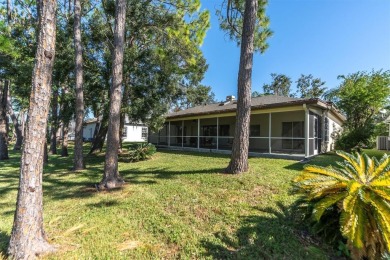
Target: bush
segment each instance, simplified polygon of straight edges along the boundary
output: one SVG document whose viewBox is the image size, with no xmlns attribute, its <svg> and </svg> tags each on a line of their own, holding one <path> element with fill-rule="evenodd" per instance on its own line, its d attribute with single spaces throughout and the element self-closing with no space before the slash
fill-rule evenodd
<svg viewBox="0 0 390 260">
<path fill-rule="evenodd" d="M 337 137 L 335 145 L 337 149 L 346 151 L 350 152 L 353 148 L 368 147 L 369 147 L 371 143 L 371 138 L 373 135 L 374 130 L 374 126 L 372 125 L 366 125 L 365 127 L 347 131 L 343 132 Z"/>
<path fill-rule="evenodd" d="M 135 162 L 137 161 L 141 161 L 149 159 L 153 156 L 152 155 L 156 153 L 156 147 L 152 144 L 141 144 L 143 143 L 139 144 L 134 148 L 130 148 L 128 157 L 129 161 Z"/>
<path fill-rule="evenodd" d="M 365 155 L 356 154 L 354 155 L 339 151 L 336 153 L 345 160 L 337 163 L 339 167 L 335 168 L 334 167 L 306 166 L 303 171 L 294 181 L 296 192 L 300 195 L 302 200 L 306 201 L 311 208 L 311 215 L 317 222 L 321 222 L 328 216 L 338 217 L 340 221 L 334 222 L 334 226 L 338 223 L 340 232 L 347 240 L 347 244 L 353 258 L 358 259 L 366 258 L 371 259 L 379 259 L 390 251 L 390 158 L 385 154 L 380 161 L 373 157 L 372 159 Z M 330 232 L 332 228 L 327 228 Z"/>
</svg>

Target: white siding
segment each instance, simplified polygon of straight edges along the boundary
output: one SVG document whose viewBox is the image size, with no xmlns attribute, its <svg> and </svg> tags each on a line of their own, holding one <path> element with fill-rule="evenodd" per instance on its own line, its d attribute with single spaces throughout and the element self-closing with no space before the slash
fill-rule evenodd
<svg viewBox="0 0 390 260">
<path fill-rule="evenodd" d="M 97 123 L 88 123 L 90 124 L 86 124 L 83 128 L 83 138 L 88 140 L 92 140 L 96 124 Z"/>
<path fill-rule="evenodd" d="M 126 133 L 123 136 L 123 141 L 128 142 L 143 142 L 147 141 L 147 134 L 145 139 L 142 136 L 142 129 L 145 128 L 147 133 L 147 127 L 143 126 L 135 125 L 125 125 L 126 131 L 125 129 Z"/>
<path fill-rule="evenodd" d="M 330 113 L 328 118 L 329 120 L 329 138 L 328 147 L 327 151 L 331 151 L 335 149 L 335 145 L 336 137 L 341 133 L 342 129 L 341 122 L 333 116 Z"/>
</svg>

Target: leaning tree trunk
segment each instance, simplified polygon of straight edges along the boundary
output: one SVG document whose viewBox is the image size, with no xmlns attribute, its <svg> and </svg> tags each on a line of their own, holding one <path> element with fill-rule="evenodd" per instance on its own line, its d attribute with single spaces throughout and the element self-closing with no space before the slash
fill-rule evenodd
<svg viewBox="0 0 390 260">
<path fill-rule="evenodd" d="M 83 60 L 82 51 L 83 53 L 81 30 L 81 0 L 74 0 L 74 37 L 75 55 L 75 59 L 76 67 L 75 65 L 76 88 L 76 111 L 75 118 L 76 116 L 75 133 L 74 162 L 74 170 L 76 171 L 81 170 L 85 168 L 84 164 L 83 155 L 83 126 L 84 110 L 83 87 Z"/>
<path fill-rule="evenodd" d="M 7 122 L 8 124 L 6 110 L 7 112 L 7 101 L 8 101 L 7 97 L 9 85 L 9 81 L 5 80 L 3 85 L 0 85 L 0 160 L 4 160 L 9 159 L 8 150 L 8 129 Z"/>
<path fill-rule="evenodd" d="M 96 118 L 97 118 L 96 124 L 94 130 L 92 141 L 94 141 L 98 134 L 100 127 L 101 123 L 101 119 L 99 114 Z"/>
<path fill-rule="evenodd" d="M 8 113 L 11 118 L 12 122 L 14 126 L 16 137 L 16 141 L 13 150 L 15 151 L 19 151 L 21 148 L 23 141 L 23 127 L 19 122 L 12 107 L 10 91 L 10 87 L 8 90 L 7 105 L 7 109 Z M 23 121 L 23 114 L 24 113 L 20 112 L 21 116 L 21 117 Z"/>
<path fill-rule="evenodd" d="M 58 89 L 54 89 L 53 92 L 51 108 L 52 112 L 52 122 L 50 134 L 50 148 L 49 150 L 50 154 L 57 154 L 57 140 L 58 120 Z"/>
<path fill-rule="evenodd" d="M 123 185 L 123 180 L 120 176 L 118 170 L 118 156 L 119 140 L 120 114 L 122 93 L 123 71 L 124 46 L 125 38 L 125 29 L 126 7 L 126 0 L 116 0 L 115 16 L 114 49 L 112 67 L 112 83 L 110 92 L 111 92 L 110 98 L 109 123 L 107 139 L 107 147 L 105 159 L 105 165 L 103 178 L 99 185 L 99 188 L 106 188 L 108 189 L 117 187 Z"/>
<path fill-rule="evenodd" d="M 51 92 L 51 83 L 55 52 L 56 20 L 56 0 L 40 0 L 40 27 L 33 74 L 28 116 L 22 153 L 20 171 L 20 180 L 17 199 L 17 203 L 12 231 L 8 249 L 8 253 L 11 259 L 33 259 L 42 254 L 55 251 L 55 247 L 49 244 L 47 241 L 43 227 L 43 201 L 42 182 L 44 147 L 46 140 L 46 132 L 50 98 Z"/>
<path fill-rule="evenodd" d="M 63 157 L 67 157 L 69 155 L 68 152 L 68 136 L 69 122 L 64 122 L 62 128 L 63 126 L 62 133 L 62 143 L 61 156 Z"/>
<path fill-rule="evenodd" d="M 107 135 L 108 129 L 108 113 L 107 115 L 104 111 L 103 114 L 103 116 L 101 121 L 99 127 L 98 131 L 95 137 L 94 138 L 91 149 L 89 153 L 89 154 L 93 154 L 101 152 L 103 148 L 105 139 Z M 98 126 L 96 126 L 95 130 L 96 132 L 96 129 Z"/>
<path fill-rule="evenodd" d="M 250 123 L 251 103 L 251 82 L 254 47 L 254 35 L 258 5 L 258 0 L 246 0 L 241 44 L 240 63 L 238 78 L 238 95 L 235 132 L 232 150 L 231 160 L 225 171 L 228 173 L 237 173 L 246 172 L 248 168 L 249 130 Z"/>
</svg>

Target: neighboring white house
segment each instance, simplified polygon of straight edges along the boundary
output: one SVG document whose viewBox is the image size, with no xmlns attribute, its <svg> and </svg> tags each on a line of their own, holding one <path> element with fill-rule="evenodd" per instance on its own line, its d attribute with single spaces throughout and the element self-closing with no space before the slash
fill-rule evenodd
<svg viewBox="0 0 390 260">
<path fill-rule="evenodd" d="M 125 124 L 122 135 L 122 140 L 125 142 L 146 142 L 148 139 L 148 128 L 143 124 L 135 124 L 125 123 Z"/>
<path fill-rule="evenodd" d="M 147 141 L 148 137 L 148 130 L 147 126 L 141 123 L 130 123 L 128 118 L 126 116 L 125 123 L 122 135 L 122 140 L 125 142 L 143 142 Z M 83 137 L 84 141 L 92 141 L 93 139 L 94 134 L 97 122 L 97 118 L 92 118 L 94 119 L 89 119 L 84 122 L 83 131 Z"/>
<path fill-rule="evenodd" d="M 96 128 L 97 120 L 96 118 L 92 118 L 94 119 L 89 119 L 84 121 L 83 128 L 83 137 L 84 141 L 91 141 L 93 140 L 95 128 Z"/>
<path fill-rule="evenodd" d="M 309 157 L 334 149 L 335 138 L 342 129 L 342 125 L 346 119 L 332 104 L 316 98 L 310 99 L 301 99 L 278 96 L 264 96 L 251 99 L 251 111 L 249 145 L 249 152 L 254 155 L 265 154 L 281 157 L 300 158 Z M 233 96 L 228 96 L 226 101 L 217 104 L 203 105 L 167 114 L 165 126 L 157 133 L 150 133 L 149 142 L 161 147 L 165 147 L 173 149 L 182 149 L 204 151 L 220 151 L 231 152 L 236 124 L 235 121 L 237 102 Z"/>
</svg>

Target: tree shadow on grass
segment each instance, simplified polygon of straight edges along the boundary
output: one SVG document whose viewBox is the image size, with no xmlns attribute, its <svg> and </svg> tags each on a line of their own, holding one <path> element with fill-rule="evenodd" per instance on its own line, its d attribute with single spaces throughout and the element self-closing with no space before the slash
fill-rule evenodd
<svg viewBox="0 0 390 260">
<path fill-rule="evenodd" d="M 1 230 L 0 231 L 0 259 L 2 255 L 3 256 L 5 257 L 7 252 L 7 248 L 9 243 L 10 237 L 5 231 Z"/>
<path fill-rule="evenodd" d="M 159 153 L 166 154 L 185 155 L 196 156 L 202 157 L 206 157 L 221 158 L 230 159 L 230 154 L 210 151 L 210 152 L 193 151 L 179 150 L 171 150 L 163 148 L 157 148 L 157 150 Z"/>
<path fill-rule="evenodd" d="M 304 225 L 299 225 L 293 213 L 293 209 L 278 203 L 278 208 L 255 208 L 259 214 L 241 217 L 241 227 L 232 235 L 225 232 L 218 232 L 214 234 L 214 238 L 202 241 L 202 245 L 206 250 L 205 256 L 217 259 L 328 259 L 330 256 L 321 249 L 321 243 L 315 238 L 310 235 Z M 325 249 L 329 252 L 329 248 Z"/>
<path fill-rule="evenodd" d="M 306 165 L 315 165 L 319 166 L 326 167 L 330 165 L 336 166 L 336 162 L 338 161 L 342 161 L 341 157 L 336 156 L 334 153 L 325 153 L 327 154 L 322 154 L 311 158 L 307 160 L 302 161 L 286 166 L 285 169 L 293 170 L 302 171 Z"/>
<path fill-rule="evenodd" d="M 121 203 L 117 200 L 111 199 L 113 200 L 105 200 L 99 201 L 101 202 L 87 204 L 88 207 L 93 208 L 101 208 L 112 207 L 120 205 Z"/>
<path fill-rule="evenodd" d="M 179 171 L 175 170 L 172 170 L 168 168 L 161 168 L 158 167 L 154 168 L 146 168 L 148 169 L 140 168 L 135 168 L 127 170 L 123 170 L 119 173 L 124 177 L 125 181 L 130 183 L 137 184 L 153 184 L 157 183 L 157 180 L 174 179 L 181 175 L 210 174 L 218 174 L 222 172 L 222 169 L 218 168 L 211 168 L 199 170 L 186 170 L 188 171 L 183 170 Z"/>
</svg>

